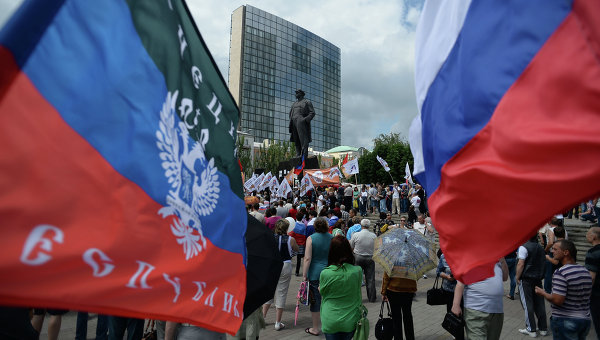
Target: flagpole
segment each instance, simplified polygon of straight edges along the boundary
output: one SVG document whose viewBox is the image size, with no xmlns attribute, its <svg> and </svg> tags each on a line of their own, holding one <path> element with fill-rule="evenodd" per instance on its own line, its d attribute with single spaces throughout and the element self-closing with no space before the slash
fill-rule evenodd
<svg viewBox="0 0 600 340">
<path fill-rule="evenodd" d="M 392 185 L 394 182 L 394 180 L 391 174 L 391 172 L 388 172 L 388 173 L 390 176 L 392 180 Z"/>
</svg>

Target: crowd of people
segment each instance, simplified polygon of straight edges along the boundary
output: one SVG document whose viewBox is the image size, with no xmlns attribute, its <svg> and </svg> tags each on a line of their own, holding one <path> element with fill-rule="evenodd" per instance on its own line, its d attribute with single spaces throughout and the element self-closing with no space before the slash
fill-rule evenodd
<svg viewBox="0 0 600 340">
<path fill-rule="evenodd" d="M 563 215 L 557 215 L 527 242 L 497 261 L 494 270 L 494 275 L 486 280 L 466 285 L 454 279 L 451 269 L 440 249 L 437 274 L 442 281 L 442 288 L 446 295 L 447 309 L 465 320 L 465 334 L 459 334 L 456 339 L 499 339 L 502 328 L 504 315 L 503 298 L 514 300 L 517 293 L 523 307 L 525 326 L 518 331 L 531 337 L 546 336 L 551 328 L 554 339 L 584 339 L 589 332 L 591 323 L 598 327 L 599 290 L 595 275 L 600 264 L 600 228 L 593 226 L 586 237 L 593 246 L 588 252 L 585 267 L 576 264 L 576 249 L 563 225 Z M 295 218 L 296 227 L 289 234 L 307 245 L 304 260 L 304 279 L 309 281 L 315 300 L 311 307 L 313 324 L 304 332 L 315 335 L 323 331 L 328 338 L 350 339 L 351 325 L 331 330 L 325 326 L 336 300 L 328 296 L 331 290 L 320 290 L 323 270 L 333 264 L 325 261 L 327 245 L 342 241 L 344 235 L 353 253 L 353 259 L 343 266 L 359 267 L 369 303 L 377 301 L 374 275 L 373 246 L 376 237 L 394 228 L 412 228 L 433 239 L 435 230 L 427 213 L 425 196 L 420 186 L 394 185 L 386 186 L 380 184 L 364 186 L 341 186 L 336 190 L 332 188 L 317 189 L 306 197 L 272 203 L 281 206 L 288 206 L 290 214 L 297 211 Z M 414 328 L 411 310 L 412 301 L 417 289 L 416 280 L 392 277 L 384 273 L 381 290 L 382 300 L 390 302 L 394 324 L 395 339 L 414 339 Z M 582 220 L 590 220 L 587 214 L 598 215 L 595 209 L 598 199 L 586 203 L 588 210 L 581 209 Z M 330 227 L 319 234 L 313 226 L 321 217 Z M 552 313 L 551 322 L 547 321 L 544 298 L 551 303 Z M 379 221 L 372 225 L 369 219 L 359 219 L 370 214 L 379 214 Z M 505 294 L 502 283 L 510 278 L 509 293 Z M 328 302 L 328 307 L 317 309 L 321 299 Z M 252 214 L 258 212 L 260 205 L 254 205 Z M 399 222 L 393 222 L 394 213 L 400 217 Z M 355 312 L 349 319 L 354 321 L 359 316 Z M 329 337 L 334 330 L 340 337 Z M 357 308 L 345 308 L 353 313 Z M 316 262 L 320 263 L 319 267 L 310 266 Z M 312 244 L 313 237 L 318 241 Z"/>
<path fill-rule="evenodd" d="M 296 276 L 302 275 L 302 280 L 308 282 L 310 296 L 310 307 L 312 326 L 305 329 L 305 334 L 318 335 L 324 332 L 326 339 L 352 339 L 362 304 L 361 284 L 365 286 L 369 303 L 378 301 L 375 280 L 374 244 L 376 237 L 395 228 L 413 228 L 430 237 L 434 237 L 435 231 L 427 214 L 424 192 L 420 186 L 399 185 L 395 182 L 391 185 L 374 184 L 361 186 L 344 185 L 337 187 L 317 188 L 303 197 L 292 195 L 285 200 L 277 200 L 271 197 L 269 191 L 252 194 L 258 198 L 256 203 L 248 205 L 248 212 L 272 230 L 277 241 L 281 243 L 280 223 L 288 226 L 288 235 L 298 246 L 291 256 L 296 256 Z M 394 331 L 397 337 L 404 331 L 407 339 L 415 339 L 410 304 L 416 290 L 416 280 L 400 279 L 383 275 L 382 280 L 381 299 L 389 302 L 394 316 Z M 285 294 L 279 293 L 288 291 L 290 282 L 284 265 L 275 293 L 275 301 L 277 313 L 274 328 L 278 332 L 286 327 L 281 321 L 280 306 L 285 305 Z M 291 247 L 279 247 L 284 263 L 290 256 Z M 375 224 L 365 217 L 369 214 L 380 217 Z M 262 314 L 265 318 L 272 301 L 264 305 Z M 399 216 L 397 224 L 392 218 L 393 214 Z"/>
<path fill-rule="evenodd" d="M 413 229 L 434 241 L 436 231 L 428 215 L 426 198 L 421 186 L 399 185 L 395 182 L 388 186 L 377 184 L 359 186 L 343 185 L 336 188 L 317 188 L 303 197 L 294 194 L 283 200 L 271 198 L 268 191 L 254 194 L 256 203 L 247 204 L 248 213 L 272 231 L 283 265 L 273 298 L 245 319 L 238 333 L 234 336 L 217 333 L 188 324 L 157 321 L 158 339 L 255 339 L 266 326 L 265 320 L 273 303 L 275 307 L 274 330 L 285 330 L 284 315 L 292 273 L 307 282 L 311 326 L 304 330 L 307 335 L 325 335 L 326 339 L 351 339 L 361 314 L 362 300 L 361 286 L 365 286 L 369 303 L 378 302 L 373 255 L 376 238 L 396 228 Z M 596 277 L 600 264 L 600 228 L 593 224 L 586 236 L 592 247 L 587 254 L 584 266 L 576 264 L 577 249 L 570 240 L 559 215 L 553 219 L 528 241 L 499 260 L 494 267 L 494 275 L 482 281 L 465 285 L 455 279 L 442 251 L 438 251 L 439 261 L 436 274 L 442 282 L 447 311 L 463 318 L 465 322 L 464 334 L 455 335 L 455 339 L 499 339 L 504 319 L 503 298 L 514 300 L 517 293 L 524 309 L 524 327 L 518 331 L 531 337 L 545 336 L 551 329 L 554 339 L 585 339 L 593 323 L 598 335 L 600 311 L 600 285 Z M 415 280 L 390 276 L 384 272 L 380 292 L 381 301 L 389 301 L 393 322 L 394 339 L 415 339 L 411 308 L 418 284 Z M 122 339 L 127 332 L 127 339 L 142 339 L 144 320 L 98 315 L 96 339 Z M 67 311 L 35 309 L 31 321 L 31 340 L 40 332 L 45 313 L 50 314 L 48 330 L 49 339 L 58 339 L 61 316 Z M 77 318 L 77 339 L 86 338 L 88 313 L 79 312 Z M 586 203 L 587 210 L 571 210 L 574 216 L 589 220 L 586 214 L 599 215 L 596 208 L 598 199 Z M 546 319 L 545 300 L 549 301 L 552 309 L 550 322 Z M 505 294 L 502 283 L 510 278 L 509 294 Z M 380 217 L 375 224 L 365 217 L 369 215 Z"/>
</svg>

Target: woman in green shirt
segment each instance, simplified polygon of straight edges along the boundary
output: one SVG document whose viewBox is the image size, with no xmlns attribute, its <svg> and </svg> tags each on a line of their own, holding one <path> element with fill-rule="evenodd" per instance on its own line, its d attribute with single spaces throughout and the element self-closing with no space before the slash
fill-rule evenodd
<svg viewBox="0 0 600 340">
<path fill-rule="evenodd" d="M 352 339 L 356 326 L 356 324 L 360 317 L 360 308 L 362 304 L 361 284 L 362 280 L 362 269 L 358 266 L 354 266 L 354 256 L 349 242 L 344 236 L 337 236 L 332 239 L 329 251 L 328 260 L 328 266 L 320 273 L 320 292 L 322 297 L 321 312 L 321 316 L 322 330 L 328 340 L 338 340 Z"/>
</svg>

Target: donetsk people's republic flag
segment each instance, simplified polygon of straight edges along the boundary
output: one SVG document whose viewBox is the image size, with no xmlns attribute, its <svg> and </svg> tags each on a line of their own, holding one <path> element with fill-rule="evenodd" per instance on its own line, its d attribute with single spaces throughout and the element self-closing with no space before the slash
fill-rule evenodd
<svg viewBox="0 0 600 340">
<path fill-rule="evenodd" d="M 414 173 L 429 195 L 428 203 L 434 224 L 439 232 L 441 246 L 455 276 L 467 284 L 493 275 L 493 263 L 527 239 L 555 214 L 566 210 L 584 199 L 598 196 L 600 192 L 600 133 L 600 2 L 596 0 L 552 1 L 482 1 L 459 0 L 455 1 L 426 1 L 417 31 L 416 90 L 420 116 L 413 121 L 410 133 L 411 148 L 415 159 Z"/>
<path fill-rule="evenodd" d="M 245 296 L 245 242 L 246 218 L 239 167 L 234 151 L 239 112 L 183 1 L 134 1 L 35 0 L 25 2 L 0 33 L 0 193 L 1 247 L 0 268 L 0 305 L 35 306 L 89 311 L 105 314 L 186 322 L 217 331 L 235 333 L 242 322 L 242 309 Z"/>
</svg>

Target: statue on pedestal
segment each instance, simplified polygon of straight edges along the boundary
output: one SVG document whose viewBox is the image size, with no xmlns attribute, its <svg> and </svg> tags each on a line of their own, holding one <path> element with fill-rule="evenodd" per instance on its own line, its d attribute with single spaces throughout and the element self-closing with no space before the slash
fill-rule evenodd
<svg viewBox="0 0 600 340">
<path fill-rule="evenodd" d="M 289 114 L 290 118 L 289 126 L 290 140 L 295 143 L 297 157 L 301 157 L 308 158 L 308 146 L 311 141 L 311 128 L 310 121 L 314 118 L 315 114 L 313 106 L 311 102 L 304 98 L 305 94 L 303 90 L 299 89 L 295 91 L 295 96 L 297 101 L 293 103 Z"/>
</svg>

